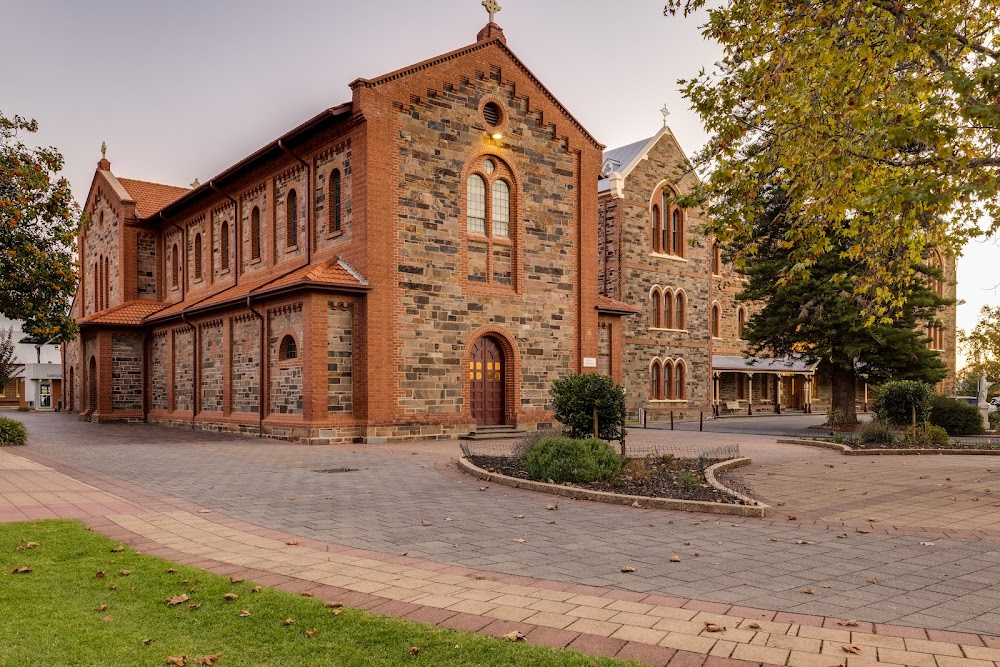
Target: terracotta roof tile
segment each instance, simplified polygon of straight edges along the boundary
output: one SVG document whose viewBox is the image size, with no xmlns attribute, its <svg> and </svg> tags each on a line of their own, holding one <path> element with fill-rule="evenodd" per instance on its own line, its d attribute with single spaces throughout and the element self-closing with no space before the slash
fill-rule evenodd
<svg viewBox="0 0 1000 667">
<path fill-rule="evenodd" d="M 117 178 L 135 202 L 137 215 L 141 218 L 148 218 L 189 192 L 189 188 L 181 187 L 124 178 Z"/>
<path fill-rule="evenodd" d="M 607 312 L 621 314 L 633 314 L 641 312 L 639 309 L 627 303 L 613 299 L 603 295 L 598 295 L 597 300 L 597 310 Z"/>
<path fill-rule="evenodd" d="M 163 303 L 143 301 L 131 301 L 88 316 L 79 320 L 79 324 L 131 325 L 136 326 L 142 324 L 144 319 L 164 308 Z"/>
</svg>

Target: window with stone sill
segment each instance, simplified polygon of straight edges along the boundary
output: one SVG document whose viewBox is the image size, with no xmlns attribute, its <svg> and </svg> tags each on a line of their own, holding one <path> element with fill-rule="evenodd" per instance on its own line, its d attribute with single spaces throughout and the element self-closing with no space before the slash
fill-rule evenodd
<svg viewBox="0 0 1000 667">
<path fill-rule="evenodd" d="M 285 226 L 286 248 L 291 249 L 295 248 L 298 244 L 298 201 L 296 189 L 290 189 L 286 195 L 285 218 Z"/>
<path fill-rule="evenodd" d="M 342 223 L 342 186 L 341 173 L 338 169 L 334 169 L 331 173 L 330 177 L 328 202 L 329 202 L 328 234 L 335 235 L 343 232 Z"/>
<path fill-rule="evenodd" d="M 221 271 L 224 272 L 228 271 L 230 267 L 229 248 L 229 226 L 227 221 L 224 221 L 221 226 L 220 237 L 220 261 Z"/>
<path fill-rule="evenodd" d="M 514 196 L 511 185 L 514 181 L 512 171 L 508 165 L 495 156 L 489 155 L 477 158 L 467 178 L 466 189 L 466 249 L 468 264 L 468 278 L 470 282 L 510 287 L 514 287 L 516 251 L 511 215 L 514 208 Z"/>
<path fill-rule="evenodd" d="M 685 244 L 686 240 L 686 219 L 685 212 L 673 202 L 678 195 L 669 185 L 665 185 L 653 194 L 651 210 L 651 249 L 652 253 L 672 256 L 678 258 L 684 258 L 686 254 Z"/>
<path fill-rule="evenodd" d="M 292 335 L 288 334 L 281 339 L 278 349 L 278 361 L 293 361 L 298 358 L 297 345 L 295 339 Z"/>
</svg>

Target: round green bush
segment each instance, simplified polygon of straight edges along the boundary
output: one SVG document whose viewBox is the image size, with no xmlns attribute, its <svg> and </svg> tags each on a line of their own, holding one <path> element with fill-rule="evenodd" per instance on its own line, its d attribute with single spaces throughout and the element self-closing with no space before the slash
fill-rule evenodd
<svg viewBox="0 0 1000 667">
<path fill-rule="evenodd" d="M 941 427 L 951 436 L 971 435 L 980 434 L 985 431 L 980 412 L 975 406 L 957 399 L 940 396 L 935 396 L 931 402 L 930 422 L 934 425 Z"/>
<path fill-rule="evenodd" d="M 933 387 L 923 382 L 902 380 L 904 381 L 890 381 L 876 388 L 877 396 L 874 407 L 874 412 L 877 419 L 894 426 L 906 426 L 912 423 L 921 424 L 927 420 L 933 394 Z"/>
<path fill-rule="evenodd" d="M 598 439 L 581 440 L 558 435 L 541 438 L 526 453 L 522 461 L 530 478 L 537 481 L 570 482 L 588 482 L 611 479 L 619 474 L 622 463 L 621 458 L 612 446 Z"/>
<path fill-rule="evenodd" d="M 554 381 L 550 391 L 554 416 L 564 427 L 565 433 L 571 437 L 582 438 L 594 436 L 593 422 L 595 406 L 597 411 L 599 437 L 608 441 L 622 439 L 626 433 L 624 426 L 626 415 L 626 405 L 624 388 L 615 384 L 609 376 L 593 374 L 576 374 Z"/>
<path fill-rule="evenodd" d="M 949 435 L 945 428 L 932 424 L 927 426 L 926 434 L 931 443 L 938 445 L 946 445 L 949 441 Z"/>
<path fill-rule="evenodd" d="M 893 433 L 886 423 L 878 421 L 875 421 L 863 424 L 856 430 L 854 438 L 859 442 L 865 444 L 885 444 L 892 443 L 894 439 Z"/>
<path fill-rule="evenodd" d="M 23 445 L 27 437 L 27 432 L 23 423 L 17 420 L 4 417 L 0 417 L 0 446 L 7 445 Z"/>
</svg>

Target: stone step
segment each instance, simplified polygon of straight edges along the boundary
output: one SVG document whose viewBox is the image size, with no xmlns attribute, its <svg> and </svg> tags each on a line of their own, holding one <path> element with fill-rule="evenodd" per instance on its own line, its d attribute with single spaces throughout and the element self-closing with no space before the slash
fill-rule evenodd
<svg viewBox="0 0 1000 667">
<path fill-rule="evenodd" d="M 463 440 L 483 440 L 512 439 L 519 438 L 529 433 L 526 430 L 520 429 L 512 425 L 504 425 L 500 426 L 487 426 L 479 427 L 474 431 L 459 438 Z"/>
</svg>

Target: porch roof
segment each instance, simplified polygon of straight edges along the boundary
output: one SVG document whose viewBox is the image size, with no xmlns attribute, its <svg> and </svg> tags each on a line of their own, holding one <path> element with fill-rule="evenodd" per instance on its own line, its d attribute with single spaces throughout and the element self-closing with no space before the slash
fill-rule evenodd
<svg viewBox="0 0 1000 667">
<path fill-rule="evenodd" d="M 805 374 L 810 374 L 814 373 L 819 361 L 810 363 L 800 358 L 794 357 L 772 358 L 749 358 L 738 356 L 713 355 L 712 360 L 712 371 L 726 371 L 756 373 L 767 373 L 778 374 L 782 373 Z"/>
</svg>

